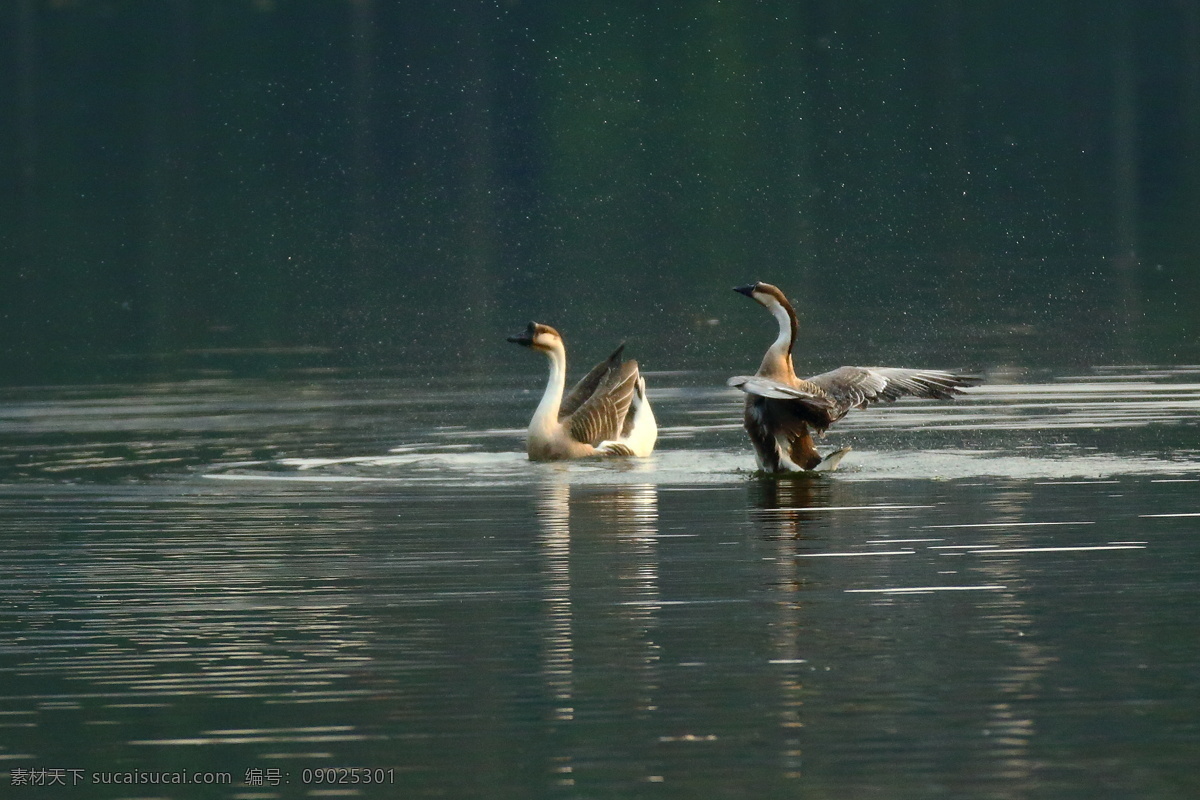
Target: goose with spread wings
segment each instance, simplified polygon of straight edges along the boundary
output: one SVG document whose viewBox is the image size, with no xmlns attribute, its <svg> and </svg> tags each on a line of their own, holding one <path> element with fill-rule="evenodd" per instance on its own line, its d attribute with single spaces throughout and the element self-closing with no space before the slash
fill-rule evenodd
<svg viewBox="0 0 1200 800">
<path fill-rule="evenodd" d="M 798 326 L 796 313 L 783 292 L 773 285 L 760 282 L 734 289 L 770 310 L 779 325 L 778 337 L 767 350 L 756 375 L 731 377 L 726 383 L 745 392 L 744 425 L 754 447 L 761 470 L 775 473 L 834 470 L 850 448 L 845 447 L 822 457 L 813 442 L 812 430 L 820 434 L 850 411 L 877 402 L 891 402 L 906 396 L 930 399 L 950 399 L 980 381 L 976 378 L 940 370 L 845 366 L 804 380 L 795 376 L 792 354 Z"/>
<path fill-rule="evenodd" d="M 547 325 L 530 322 L 525 331 L 507 340 L 543 353 L 549 358 L 550 372 L 546 389 L 530 423 L 527 436 L 527 452 L 530 459 L 538 461 L 574 459 L 601 456 L 650 456 L 657 438 L 657 425 L 636 360 L 622 361 L 623 344 L 582 378 L 564 398 L 566 359 L 564 342 L 558 331 Z"/>
</svg>

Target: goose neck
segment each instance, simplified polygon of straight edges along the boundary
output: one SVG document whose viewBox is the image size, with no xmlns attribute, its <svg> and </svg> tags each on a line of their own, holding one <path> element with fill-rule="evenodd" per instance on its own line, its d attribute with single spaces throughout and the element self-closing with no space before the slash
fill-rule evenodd
<svg viewBox="0 0 1200 800">
<path fill-rule="evenodd" d="M 545 352 L 549 361 L 549 375 L 545 391 L 531 423 L 531 427 L 548 428 L 557 425 L 559 411 L 565 386 L 566 366 L 565 350 L 559 345 Z"/>
<path fill-rule="evenodd" d="M 798 325 L 794 312 L 784 304 L 773 299 L 767 306 L 778 323 L 778 334 L 776 339 L 767 350 L 760 368 L 760 374 L 778 377 L 793 377 L 792 360 L 792 353 Z"/>
</svg>

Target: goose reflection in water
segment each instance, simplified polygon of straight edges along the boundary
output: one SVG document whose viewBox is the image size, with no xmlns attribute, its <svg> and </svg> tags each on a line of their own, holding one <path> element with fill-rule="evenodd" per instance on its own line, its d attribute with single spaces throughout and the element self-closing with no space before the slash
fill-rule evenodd
<svg viewBox="0 0 1200 800">
<path fill-rule="evenodd" d="M 801 737 L 805 726 L 802 716 L 806 688 L 803 673 L 807 670 L 810 655 L 806 634 L 806 610 L 800 594 L 804 584 L 796 557 L 796 541 L 807 537 L 804 529 L 827 526 L 827 519 L 806 512 L 831 506 L 832 483 L 826 476 L 799 474 L 782 478 L 757 481 L 751 484 L 751 514 L 759 522 L 763 537 L 776 543 L 774 583 L 777 615 L 770 634 L 771 664 L 778 669 L 778 702 L 776 714 L 780 729 L 779 762 L 783 778 L 797 779 L 802 776 L 804 743 Z"/>
<path fill-rule="evenodd" d="M 827 476 L 802 474 L 760 480 L 749 483 L 753 513 L 758 519 L 771 520 L 774 524 L 766 526 L 766 530 L 785 538 L 800 538 L 803 522 L 814 522 L 813 515 L 804 513 L 808 510 L 830 507 L 833 484 Z"/>
<path fill-rule="evenodd" d="M 998 797 L 1022 797 L 1037 788 L 1037 765 L 1032 744 L 1039 730 L 1033 707 L 1046 696 L 1046 673 L 1059 659 L 1038 630 L 1038 615 L 1028 602 L 1029 586 L 1020 558 L 990 558 L 971 565 L 972 583 L 995 584 L 998 591 L 959 594 L 954 598 L 956 618 L 975 621 L 966 628 L 956 622 L 926 623 L 938 612 L 934 602 L 914 620 L 907 618 L 914 605 L 933 594 L 883 596 L 821 592 L 808 600 L 804 590 L 853 585 L 851 574 L 862 576 L 857 559 L 809 559 L 804 551 L 837 542 L 838 555 L 868 553 L 858 545 L 876 536 L 877 524 L 861 515 L 873 514 L 916 513 L 917 524 L 932 519 L 924 508 L 865 504 L 844 496 L 847 487 L 822 476 L 800 476 L 783 480 L 758 481 L 750 486 L 751 515 L 758 524 L 760 537 L 775 544 L 772 579 L 777 616 L 771 629 L 771 663 L 778 668 L 778 703 L 775 710 L 781 732 L 780 770 L 785 778 L 801 778 L 804 754 L 819 759 L 823 739 L 863 735 L 861 723 L 833 721 L 833 708 L 859 702 L 866 692 L 895 678 L 896 666 L 885 661 L 832 662 L 829 637 L 858 640 L 869 650 L 874 640 L 906 639 L 930 661 L 925 668 L 933 674 L 949 674 L 961 664 L 937 659 L 960 656 L 937 643 L 949 634 L 961 638 L 963 652 L 982 652 L 990 700 L 956 712 L 975 714 L 975 725 L 988 736 L 987 769 L 1012 789 Z M 1025 536 L 1029 498 L 1022 484 L 1015 484 L 986 502 L 993 537 Z M 943 560 L 933 549 L 914 552 L 905 563 L 871 562 L 874 579 L 902 586 L 916 574 L 947 565 L 917 563 L 921 551 Z M 943 742 L 938 758 L 944 760 L 942 775 L 979 769 L 978 762 Z M 902 713 L 885 704 L 867 719 L 875 726 Z M 921 713 L 956 699 L 939 697 L 936 692 L 920 700 Z M 855 568 L 825 570 L 825 565 L 853 560 Z M 907 741 L 898 751 L 918 745 Z"/>
<path fill-rule="evenodd" d="M 609 679 L 607 690 L 622 696 L 601 701 L 601 705 L 623 708 L 631 718 L 645 718 L 656 710 L 655 692 L 659 687 L 659 647 L 654 639 L 657 611 L 660 606 L 658 554 L 658 489 L 652 483 L 600 488 L 571 487 L 568 471 L 560 465 L 547 465 L 547 480 L 538 487 L 536 498 L 545 608 L 543 639 L 542 677 L 551 703 L 550 734 L 562 737 L 560 746 L 552 748 L 550 771 L 557 785 L 574 785 L 575 756 L 568 731 L 576 719 L 576 674 L 579 664 L 598 665 Z M 633 684 L 622 683 L 625 676 L 632 676 Z M 586 637 L 577 636 L 577 631 L 589 631 Z"/>
</svg>

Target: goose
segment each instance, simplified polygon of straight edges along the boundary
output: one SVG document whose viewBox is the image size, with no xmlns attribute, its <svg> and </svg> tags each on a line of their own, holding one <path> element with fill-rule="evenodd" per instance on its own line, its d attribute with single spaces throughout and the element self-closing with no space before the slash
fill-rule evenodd
<svg viewBox="0 0 1200 800">
<path fill-rule="evenodd" d="M 820 434 L 852 410 L 879 402 L 892 402 L 903 396 L 931 399 L 951 399 L 966 387 L 978 384 L 980 379 L 940 370 L 846 366 L 806 379 L 797 378 L 791 357 L 799 323 L 793 307 L 780 289 L 763 281 L 733 289 L 763 305 L 776 319 L 780 332 L 766 352 L 754 376 L 735 376 L 726 383 L 745 392 L 744 425 L 755 450 L 760 469 L 767 472 L 833 471 L 851 448 L 846 446 L 823 457 L 814 445 L 810 429 Z"/>
<path fill-rule="evenodd" d="M 575 459 L 598 456 L 650 456 L 657 438 L 657 426 L 636 361 L 622 361 L 624 342 L 604 361 L 598 364 L 578 382 L 567 396 L 563 397 L 566 373 L 566 355 L 562 334 L 548 325 L 530 322 L 526 330 L 515 336 L 508 337 L 508 341 L 545 353 L 549 360 L 550 372 L 545 392 L 528 427 L 527 452 L 531 461 Z"/>
</svg>

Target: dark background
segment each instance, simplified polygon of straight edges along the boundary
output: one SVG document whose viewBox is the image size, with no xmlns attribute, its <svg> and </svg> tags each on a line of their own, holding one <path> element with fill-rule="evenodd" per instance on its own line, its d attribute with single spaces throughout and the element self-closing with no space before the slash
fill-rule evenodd
<svg viewBox="0 0 1200 800">
<path fill-rule="evenodd" d="M 625 338 L 648 370 L 753 367 L 774 324 L 729 288 L 760 278 L 784 287 L 803 316 L 799 370 L 827 368 L 826 361 L 972 367 L 1200 362 L 1200 6 L 1193 2 L 833 2 L 389 2 L 366 0 L 8 0 L 0 22 L 0 376 L 7 384 L 157 375 L 231 357 L 249 370 L 289 364 L 415 371 L 542 369 L 502 341 L 531 318 L 560 327 L 579 368 Z"/>
</svg>

